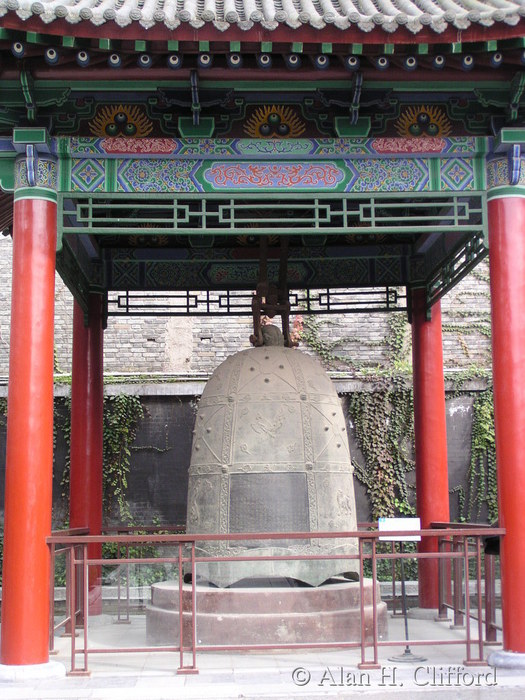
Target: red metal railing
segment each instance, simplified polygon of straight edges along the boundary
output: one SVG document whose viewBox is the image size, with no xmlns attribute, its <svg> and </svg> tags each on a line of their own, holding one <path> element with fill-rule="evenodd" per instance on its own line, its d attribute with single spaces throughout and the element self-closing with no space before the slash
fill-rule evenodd
<svg viewBox="0 0 525 700">
<path fill-rule="evenodd" d="M 411 646 L 424 645 L 428 646 L 463 644 L 467 650 L 464 664 L 484 664 L 483 649 L 485 641 L 491 641 L 496 628 L 493 622 L 494 598 L 485 596 L 485 620 L 492 620 L 487 638 L 483 639 L 482 539 L 487 536 L 487 529 L 481 526 L 455 527 L 428 530 L 379 532 L 375 530 L 346 532 L 294 533 L 240 533 L 224 535 L 158 534 L 138 535 L 134 534 L 90 536 L 66 533 L 55 533 L 47 540 L 52 552 L 68 552 L 67 614 L 61 625 L 74 621 L 82 628 L 81 645 L 77 645 L 75 634 L 71 634 L 71 675 L 87 674 L 89 654 L 147 652 L 177 652 L 179 656 L 178 673 L 197 673 L 197 651 L 232 651 L 321 648 L 359 648 L 361 657 L 358 667 L 362 669 L 379 668 L 378 654 L 380 646 L 406 646 L 406 639 L 384 640 L 378 637 L 377 594 L 377 563 L 386 559 L 394 565 L 397 560 L 435 558 L 440 562 L 441 596 L 438 615 L 450 607 L 454 609 L 454 622 L 458 623 L 461 615 L 466 638 L 409 640 Z M 199 563 L 272 560 L 357 559 L 360 572 L 360 601 L 361 641 L 310 643 L 268 643 L 253 645 L 227 644 L 197 646 L 196 633 L 197 596 L 196 568 Z M 191 571 L 191 634 L 184 636 L 183 615 L 178 615 L 179 645 L 105 648 L 89 646 L 88 632 L 89 624 L 88 566 L 129 565 L 133 564 L 175 565 L 179 583 L 179 611 L 182 611 L 184 567 Z M 196 543 L 206 541 L 219 542 L 285 540 L 321 540 L 328 539 L 358 539 L 358 554 L 271 556 L 196 556 Z M 436 538 L 441 543 L 437 552 L 398 552 L 387 542 L 386 551 L 377 551 L 379 538 L 413 536 Z M 366 641 L 365 622 L 364 570 L 367 562 L 372 577 L 373 641 Z M 110 559 L 88 559 L 89 543 L 112 543 L 126 548 L 127 557 Z M 176 547 L 176 555 L 149 557 L 129 557 L 129 547 L 153 546 Z M 470 581 L 475 581 L 476 607 L 471 611 Z M 496 536 L 504 535 L 504 529 L 491 527 L 490 534 Z M 451 570 L 453 582 L 445 582 L 443 573 Z M 474 636 L 471 629 L 471 619 L 477 622 Z M 475 575 L 471 578 L 469 562 L 473 562 Z M 76 666 L 79 654 L 83 659 L 82 667 Z M 186 655 L 190 655 L 191 662 L 186 664 Z M 127 599 L 129 606 L 129 575 Z"/>
<path fill-rule="evenodd" d="M 49 642 L 49 650 L 51 654 L 55 653 L 54 644 L 55 633 L 63 627 L 65 635 L 71 633 L 71 624 L 73 619 L 77 621 L 83 618 L 83 609 L 75 606 L 83 601 L 79 590 L 75 590 L 74 603 L 71 602 L 72 590 L 70 582 L 70 559 L 75 550 L 75 546 L 68 545 L 64 546 L 50 546 L 50 566 L 51 576 L 50 597 Z M 66 601 L 66 616 L 55 622 L 55 581 L 56 557 L 62 555 L 65 557 Z M 52 536 L 70 537 L 87 535 L 89 531 L 87 528 L 76 528 L 52 532 Z M 72 605 L 75 608 L 72 616 Z"/>
<path fill-rule="evenodd" d="M 453 610 L 455 627 L 462 629 L 465 625 L 465 610 L 467 603 L 463 598 L 461 561 L 455 559 L 452 565 L 452 581 L 450 586 L 450 569 L 443 561 L 440 567 L 440 577 L 439 584 L 440 596 L 439 613 L 440 617 L 445 617 L 447 610 Z M 497 639 L 497 632 L 503 629 L 496 622 L 496 564 L 494 555 L 485 553 L 483 562 L 484 576 L 484 616 L 481 606 L 481 596 L 478 596 L 478 608 L 476 618 L 479 624 L 485 624 L 485 643 L 494 643 Z M 486 537 L 496 537 L 501 532 L 489 525 L 466 523 L 436 522 L 431 524 L 432 528 L 443 531 L 452 528 L 465 531 L 474 528 L 484 528 Z M 442 536 L 439 540 L 439 551 L 462 551 L 462 540 L 456 536 L 451 536 L 442 532 Z M 481 567 L 481 552 L 477 552 L 476 566 Z M 481 549 L 481 544 L 478 539 L 476 546 Z"/>
</svg>

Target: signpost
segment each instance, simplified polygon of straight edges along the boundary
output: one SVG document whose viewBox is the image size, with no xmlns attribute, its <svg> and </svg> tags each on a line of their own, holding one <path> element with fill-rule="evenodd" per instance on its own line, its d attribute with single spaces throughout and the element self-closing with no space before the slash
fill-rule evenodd
<svg viewBox="0 0 525 700">
<path fill-rule="evenodd" d="M 389 658 L 389 661 L 400 662 L 421 662 L 426 660 L 425 657 L 415 655 L 411 652 L 409 644 L 409 636 L 406 597 L 406 592 L 404 566 L 404 558 L 401 558 L 401 582 L 402 604 L 402 611 L 404 619 L 405 631 L 405 639 L 407 643 L 403 654 Z M 405 530 L 408 532 L 420 529 L 420 518 L 387 518 L 385 517 L 378 520 L 378 527 L 379 531 L 392 532 Z M 378 540 L 387 541 L 400 541 L 400 553 L 403 554 L 403 543 L 421 541 L 420 535 L 402 535 L 390 535 L 380 536 Z"/>
</svg>

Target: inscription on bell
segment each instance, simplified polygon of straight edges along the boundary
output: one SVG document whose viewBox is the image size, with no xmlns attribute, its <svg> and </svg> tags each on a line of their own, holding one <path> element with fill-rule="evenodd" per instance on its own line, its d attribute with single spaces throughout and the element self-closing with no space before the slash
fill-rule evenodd
<svg viewBox="0 0 525 700">
<path fill-rule="evenodd" d="M 302 473 L 253 473 L 251 474 L 232 474 L 230 480 L 230 529 L 231 533 L 252 532 L 306 532 L 310 530 L 308 495 L 306 475 Z M 300 540 L 278 540 L 279 546 L 291 546 L 305 543 Z M 260 547 L 260 543 L 248 540 L 242 543 L 246 547 Z"/>
</svg>

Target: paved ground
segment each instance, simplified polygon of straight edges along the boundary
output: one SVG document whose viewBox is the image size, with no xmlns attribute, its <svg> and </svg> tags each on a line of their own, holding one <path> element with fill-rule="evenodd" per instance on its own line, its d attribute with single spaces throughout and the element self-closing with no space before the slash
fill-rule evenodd
<svg viewBox="0 0 525 700">
<path fill-rule="evenodd" d="M 357 650 L 304 651 L 276 653 L 198 653 L 199 675 L 177 675 L 178 654 L 159 653 L 139 654 L 94 654 L 89 657 L 90 676 L 0 684 L 0 700 L 88 699 L 93 700 L 145 700 L 249 698 L 345 698 L 367 696 L 410 699 L 414 696 L 424 698 L 525 698 L 525 673 L 491 668 L 487 666 L 464 666 L 465 645 L 412 645 L 412 653 L 424 656 L 425 660 L 407 663 L 391 658 L 403 653 L 404 646 L 380 648 L 381 670 L 358 671 L 359 654 Z M 134 617 L 131 625 L 116 625 L 112 616 L 104 615 L 93 619 L 90 629 L 90 644 L 102 648 L 144 644 L 144 617 Z M 451 629 L 449 624 L 418 620 L 409 620 L 411 638 L 451 640 L 464 638 L 464 631 Z M 52 658 L 70 668 L 69 639 L 56 637 L 58 653 Z M 403 624 L 401 619 L 389 619 L 389 639 L 403 639 Z M 485 654 L 490 653 L 491 647 L 486 647 Z"/>
</svg>

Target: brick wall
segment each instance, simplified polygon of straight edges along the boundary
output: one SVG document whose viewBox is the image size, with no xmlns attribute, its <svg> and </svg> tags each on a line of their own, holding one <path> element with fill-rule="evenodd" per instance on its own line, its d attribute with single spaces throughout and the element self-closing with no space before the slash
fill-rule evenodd
<svg viewBox="0 0 525 700">
<path fill-rule="evenodd" d="M 104 360 L 106 373 L 208 374 L 230 354 L 249 347 L 250 320 L 246 318 L 191 317 L 125 318 L 111 317 L 105 335 Z M 488 276 L 488 263 L 483 262 L 442 300 L 444 360 L 446 369 L 465 369 L 473 365 L 490 366 L 490 310 Z M 342 358 L 335 361 L 334 368 L 354 373 L 361 368 L 383 367 L 389 355 L 388 338 L 391 315 L 376 313 L 317 317 L 320 340 L 330 348 L 331 354 Z M 57 368 L 64 373 L 71 372 L 72 318 L 72 296 L 57 276 L 55 296 L 56 300 L 55 340 Z M 8 361 L 12 243 L 9 236 L 0 240 L 0 375 L 8 375 Z M 407 324 L 406 350 L 409 357 L 409 328 Z M 355 362 L 356 368 L 352 369 L 349 361 Z"/>
</svg>

